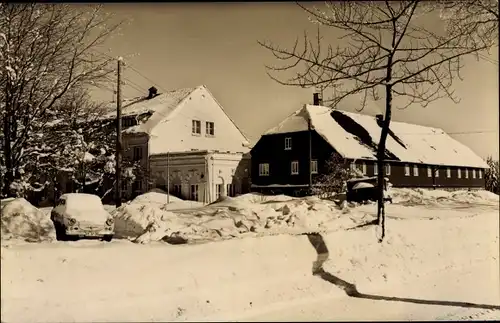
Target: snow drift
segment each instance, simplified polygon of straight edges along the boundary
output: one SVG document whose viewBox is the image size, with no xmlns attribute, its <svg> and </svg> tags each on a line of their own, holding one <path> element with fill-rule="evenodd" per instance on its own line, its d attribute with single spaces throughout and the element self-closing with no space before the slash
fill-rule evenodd
<svg viewBox="0 0 500 323">
<path fill-rule="evenodd" d="M 366 220 L 366 213 L 360 212 L 355 212 L 345 204 L 340 207 L 333 202 L 312 197 L 300 199 L 283 196 L 266 197 L 256 194 L 246 194 L 235 198 L 227 197 L 202 208 L 178 211 L 170 211 L 163 202 L 165 197 L 158 193 L 147 193 L 138 197 L 129 204 L 121 207 L 114 212 L 115 220 L 115 238 L 125 238 L 142 243 L 164 240 L 164 241 L 191 242 L 222 240 L 247 236 L 256 236 L 282 234 L 300 234 L 310 232 L 322 232 L 333 231 L 352 226 Z"/>
<path fill-rule="evenodd" d="M 53 223 L 50 219 L 50 215 L 46 214 L 35 207 L 23 198 L 17 198 L 7 204 L 1 211 L 1 226 L 2 240 L 19 239 L 31 242 L 51 241 L 56 239 L 55 230 Z"/>
<path fill-rule="evenodd" d="M 420 205 L 458 204 L 473 204 L 498 205 L 499 201 L 499 196 L 491 192 L 483 190 L 472 190 L 470 191 L 466 190 L 448 191 L 436 189 L 422 189 L 418 188 L 414 189 L 404 188 L 391 188 L 391 196 L 393 200 L 393 203 L 407 206 Z"/>
</svg>

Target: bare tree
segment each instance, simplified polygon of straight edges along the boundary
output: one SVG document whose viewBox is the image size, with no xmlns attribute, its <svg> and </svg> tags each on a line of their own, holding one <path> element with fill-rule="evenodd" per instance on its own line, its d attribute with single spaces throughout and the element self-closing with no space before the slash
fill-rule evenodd
<svg viewBox="0 0 500 323">
<path fill-rule="evenodd" d="M 289 86 L 334 88 L 334 95 L 323 102 L 334 108 L 347 97 L 361 96 L 360 111 L 371 101 L 381 100 L 380 90 L 385 94 L 385 116 L 382 123 L 377 152 L 378 168 L 378 196 L 377 219 L 382 228 L 379 242 L 383 240 L 385 233 L 385 213 L 383 195 L 383 166 L 388 157 L 386 153 L 386 139 L 388 135 L 392 112 L 393 99 L 404 98 L 397 108 L 403 109 L 413 104 L 427 105 L 431 102 L 443 97 L 448 97 L 455 102 L 459 101 L 452 88 L 453 81 L 460 76 L 460 70 L 463 65 L 462 58 L 467 55 L 476 54 L 493 46 L 494 40 L 488 32 L 483 30 L 481 22 L 463 24 L 456 28 L 441 28 L 446 30 L 432 31 L 427 27 L 429 19 L 440 20 L 435 10 L 437 6 L 421 1 L 413 0 L 393 2 L 363 2 L 349 1 L 326 3 L 324 8 L 309 8 L 299 5 L 310 17 L 310 21 L 318 25 L 316 39 L 310 39 L 305 32 L 302 49 L 297 40 L 291 49 L 284 48 L 267 41 L 258 43 L 272 52 L 277 59 L 283 63 L 281 66 L 266 66 L 270 77 L 281 84 Z M 321 35 L 321 29 L 332 29 L 339 34 L 337 47 L 333 47 Z M 288 72 L 294 71 L 296 75 L 290 78 L 274 76 L 276 72 Z"/>
<path fill-rule="evenodd" d="M 3 132 L 4 150 L 2 156 L 2 178 L 5 174 L 3 193 L 9 194 L 11 184 L 22 172 L 22 165 L 26 159 L 25 150 L 34 133 L 34 129 L 43 129 L 44 125 L 54 117 L 56 103 L 61 100 L 71 88 L 98 85 L 105 76 L 111 73 L 114 66 L 109 64 L 112 59 L 92 54 L 93 50 L 104 42 L 118 27 L 120 23 L 110 24 L 110 16 L 103 13 L 100 6 L 89 5 L 43 4 L 32 3 L 22 4 L 2 3 L 0 7 L 0 84 L 2 88 L 0 92 L 0 110 L 3 123 Z"/>
</svg>

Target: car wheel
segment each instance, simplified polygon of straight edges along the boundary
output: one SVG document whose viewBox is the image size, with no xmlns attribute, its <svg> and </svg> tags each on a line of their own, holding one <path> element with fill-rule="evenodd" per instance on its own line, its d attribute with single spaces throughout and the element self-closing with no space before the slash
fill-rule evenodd
<svg viewBox="0 0 500 323">
<path fill-rule="evenodd" d="M 56 233 L 56 239 L 59 241 L 67 241 L 67 235 L 65 234 L 63 226 L 59 223 L 58 222 L 54 222 L 54 225 Z"/>
<path fill-rule="evenodd" d="M 113 235 L 104 235 L 103 238 L 103 240 L 107 242 L 111 242 L 113 238 Z"/>
</svg>

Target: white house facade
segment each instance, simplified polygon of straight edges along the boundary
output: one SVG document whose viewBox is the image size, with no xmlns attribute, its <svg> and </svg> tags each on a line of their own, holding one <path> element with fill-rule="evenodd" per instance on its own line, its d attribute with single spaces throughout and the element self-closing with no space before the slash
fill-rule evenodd
<svg viewBox="0 0 500 323">
<path fill-rule="evenodd" d="M 140 99 L 124 108 L 124 113 L 143 115 L 148 112 L 148 118 L 124 131 L 123 140 L 126 151 L 124 155 L 130 154 L 135 160 L 140 160 L 148 171 L 148 178 L 136 179 L 142 183 L 133 185 L 133 189 L 127 191 L 127 194 L 136 195 L 156 187 L 182 198 L 208 203 L 214 201 L 221 195 L 228 195 L 232 196 L 249 191 L 249 143 L 246 137 L 225 112 L 221 106 L 204 85 L 194 88 L 177 90 L 161 94 L 152 93 L 146 98 Z"/>
</svg>

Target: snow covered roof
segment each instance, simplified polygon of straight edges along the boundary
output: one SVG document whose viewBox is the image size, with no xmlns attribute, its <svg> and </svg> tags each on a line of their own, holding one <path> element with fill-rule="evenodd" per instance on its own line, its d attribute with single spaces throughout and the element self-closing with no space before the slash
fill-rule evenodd
<svg viewBox="0 0 500 323">
<path fill-rule="evenodd" d="M 159 94 L 151 99 L 147 99 L 147 97 L 139 97 L 128 99 L 122 101 L 122 116 L 137 115 L 145 113 L 153 113 L 158 112 L 163 114 L 167 114 L 173 111 L 183 99 L 197 88 L 183 88 Z M 116 117 L 116 103 L 110 103 L 108 108 L 110 111 L 106 116 L 112 118 Z"/>
<path fill-rule="evenodd" d="M 352 159 L 361 159 L 376 160 L 376 148 L 379 141 L 381 129 L 375 117 L 356 113 L 348 112 L 321 106 L 305 105 L 306 106 L 289 116 L 277 126 L 269 130 L 264 134 L 271 134 L 302 131 L 307 130 L 307 118 L 311 118 L 311 126 L 322 137 L 340 154 L 345 158 Z M 401 122 L 391 121 L 390 127 L 392 134 L 388 135 L 386 142 L 387 153 L 394 159 L 404 162 L 451 166 L 463 166 L 483 168 L 488 168 L 487 163 L 469 148 L 451 137 L 441 129 Z"/>
</svg>

